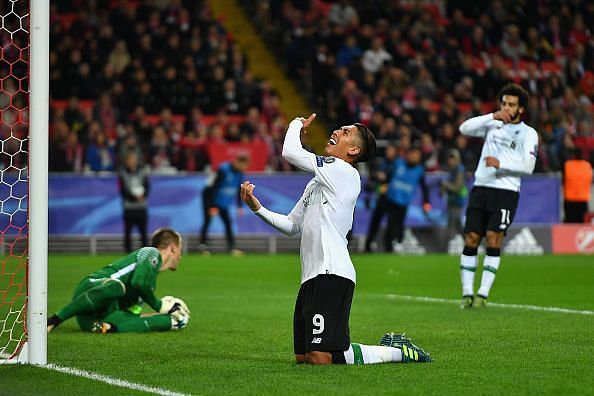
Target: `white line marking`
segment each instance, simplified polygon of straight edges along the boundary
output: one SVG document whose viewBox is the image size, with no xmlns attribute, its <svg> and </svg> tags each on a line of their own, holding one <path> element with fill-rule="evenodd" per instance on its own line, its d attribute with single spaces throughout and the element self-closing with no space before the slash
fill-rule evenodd
<svg viewBox="0 0 594 396">
<path fill-rule="evenodd" d="M 495 303 L 489 302 L 487 307 L 490 307 L 520 309 L 536 311 L 550 312 L 570 314 L 587 315 L 594 315 L 594 311 L 586 310 L 576 310 L 565 308 L 556 307 L 536 306 L 532 305 L 510 304 Z M 418 296 L 397 295 L 393 294 L 388 294 L 384 296 L 390 299 L 394 299 L 435 303 L 459 304 L 458 300 Z"/>
<path fill-rule="evenodd" d="M 85 378 L 106 383 L 113 386 L 117 386 L 134 390 L 166 396 L 187 396 L 187 394 L 180 393 L 161 388 L 143 385 L 120 379 L 114 378 L 108 376 L 87 371 L 74 368 L 65 367 L 53 364 L 48 364 L 44 366 L 43 365 L 37 366 L 39 367 L 45 368 L 63 373 Z"/>
</svg>

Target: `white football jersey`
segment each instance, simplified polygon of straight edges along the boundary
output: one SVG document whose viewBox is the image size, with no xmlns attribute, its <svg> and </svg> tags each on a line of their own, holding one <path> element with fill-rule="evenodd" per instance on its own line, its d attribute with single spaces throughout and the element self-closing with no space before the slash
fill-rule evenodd
<svg viewBox="0 0 594 396">
<path fill-rule="evenodd" d="M 481 137 L 485 138 L 480 158 L 475 174 L 474 186 L 482 186 L 515 191 L 520 191 L 521 176 L 532 174 L 535 165 L 538 148 L 538 134 L 534 129 L 523 122 L 515 124 L 506 124 L 493 118 L 493 113 L 471 118 L 460 125 L 460 132 L 465 135 Z M 500 163 L 499 169 L 492 167 L 487 167 L 485 158 L 489 156 L 497 158 Z"/>
<path fill-rule="evenodd" d="M 343 277 L 356 282 L 356 274 L 347 247 L 347 234 L 352 228 L 355 205 L 361 188 L 360 174 L 352 165 L 338 158 L 318 156 L 302 148 L 300 139 L 301 121 L 295 119 L 290 123 L 284 142 L 283 155 L 290 163 L 304 170 L 314 174 L 314 176 L 307 185 L 300 199 L 287 217 L 270 211 L 262 207 L 256 213 L 268 223 L 285 233 L 290 235 L 301 231 L 301 283 L 322 274 L 331 274 Z"/>
</svg>

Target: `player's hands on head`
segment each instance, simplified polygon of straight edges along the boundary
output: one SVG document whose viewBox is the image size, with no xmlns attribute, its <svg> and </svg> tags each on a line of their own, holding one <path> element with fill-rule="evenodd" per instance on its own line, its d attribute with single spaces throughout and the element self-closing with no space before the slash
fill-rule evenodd
<svg viewBox="0 0 594 396">
<path fill-rule="evenodd" d="M 511 116 L 508 112 L 501 110 L 500 110 L 493 113 L 493 117 L 495 120 L 499 120 L 505 123 L 509 123 L 511 120 Z"/>
<path fill-rule="evenodd" d="M 261 205 L 259 201 L 253 194 L 254 189 L 255 185 L 250 183 L 249 181 L 245 181 L 245 182 L 241 184 L 240 194 L 242 199 L 250 209 L 254 212 L 260 209 L 262 205 Z"/>
<path fill-rule="evenodd" d="M 308 118 L 301 117 L 297 117 L 296 119 L 302 121 L 303 125 L 303 130 L 302 128 L 303 133 L 307 133 L 306 129 L 316 117 L 317 115 L 316 113 L 312 113 Z"/>
</svg>

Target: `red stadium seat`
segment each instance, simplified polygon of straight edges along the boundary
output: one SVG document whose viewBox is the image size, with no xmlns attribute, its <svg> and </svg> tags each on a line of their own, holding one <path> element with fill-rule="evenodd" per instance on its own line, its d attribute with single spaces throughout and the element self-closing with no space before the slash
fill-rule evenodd
<svg viewBox="0 0 594 396">
<path fill-rule="evenodd" d="M 556 62 L 552 61 L 543 61 L 540 66 L 543 73 L 546 76 L 553 74 L 559 74 L 559 76 L 562 72 L 562 68 L 560 64 Z"/>
<path fill-rule="evenodd" d="M 68 106 L 68 100 L 52 100 L 49 106 L 53 109 L 58 109 L 63 110 L 67 108 Z M 94 106 L 95 100 L 80 100 L 79 103 L 79 110 L 84 111 L 85 111 Z"/>
<path fill-rule="evenodd" d="M 474 69 L 482 73 L 486 72 L 487 66 L 483 59 L 479 58 L 473 58 L 473 60 L 472 65 Z"/>
<path fill-rule="evenodd" d="M 147 121 L 153 126 L 158 125 L 161 120 L 161 119 L 160 115 L 156 114 L 150 114 L 146 115 L 146 117 Z M 172 122 L 175 123 L 182 122 L 180 123 L 185 123 L 186 119 L 185 115 L 174 114 L 176 115 L 172 115 Z"/>
</svg>

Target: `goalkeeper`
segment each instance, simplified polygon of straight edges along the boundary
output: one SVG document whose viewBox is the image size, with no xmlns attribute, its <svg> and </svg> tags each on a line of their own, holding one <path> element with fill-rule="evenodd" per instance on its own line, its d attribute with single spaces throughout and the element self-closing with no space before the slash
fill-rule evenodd
<svg viewBox="0 0 594 396">
<path fill-rule="evenodd" d="M 48 319 L 47 324 L 49 333 L 62 322 L 75 316 L 82 331 L 91 331 L 104 333 L 113 332 L 139 332 L 177 330 L 187 325 L 189 318 L 189 311 L 183 301 L 169 296 L 162 299 L 157 298 L 154 293 L 158 273 L 167 270 L 176 271 L 181 257 L 182 239 L 179 233 L 170 228 L 161 228 L 153 234 L 151 247 L 143 247 L 84 278 L 76 288 L 71 302 Z M 152 314 L 141 314 L 144 301 L 157 312 Z"/>
</svg>

